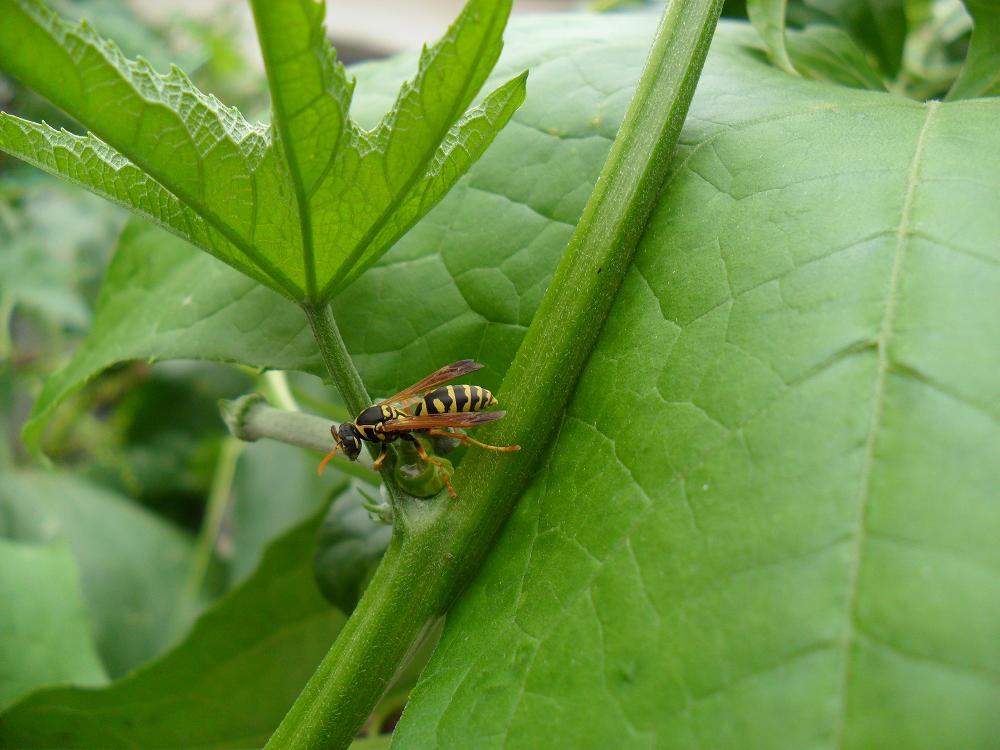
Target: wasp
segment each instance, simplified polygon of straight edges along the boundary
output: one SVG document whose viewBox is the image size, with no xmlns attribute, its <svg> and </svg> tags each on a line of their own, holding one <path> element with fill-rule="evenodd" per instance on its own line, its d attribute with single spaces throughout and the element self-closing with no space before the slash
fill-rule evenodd
<svg viewBox="0 0 1000 750">
<path fill-rule="evenodd" d="M 331 426 L 335 447 L 320 463 L 318 470 L 320 474 L 336 453 L 341 450 L 352 461 L 357 460 L 364 441 L 380 445 L 380 451 L 372 466 L 376 470 L 380 470 L 387 454 L 387 444 L 402 438 L 411 443 L 422 460 L 437 467 L 451 497 L 458 497 L 441 460 L 428 454 L 414 435 L 420 433 L 433 437 L 449 437 L 465 444 L 499 452 L 511 452 L 521 450 L 519 445 L 503 446 L 490 445 L 453 430 L 469 428 L 501 419 L 506 411 L 481 411 L 498 403 L 488 389 L 473 385 L 443 385 L 454 379 L 481 369 L 483 365 L 467 358 L 447 365 L 400 392 L 363 410 L 353 421 Z"/>
</svg>

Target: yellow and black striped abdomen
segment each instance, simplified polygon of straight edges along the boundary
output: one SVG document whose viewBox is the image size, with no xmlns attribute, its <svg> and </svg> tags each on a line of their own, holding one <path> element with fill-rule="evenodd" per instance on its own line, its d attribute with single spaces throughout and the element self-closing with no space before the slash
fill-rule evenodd
<svg viewBox="0 0 1000 750">
<path fill-rule="evenodd" d="M 439 388 L 426 394 L 423 399 L 414 406 L 414 416 L 466 412 L 475 412 L 498 403 L 491 392 L 479 386 L 471 385 L 447 385 Z"/>
<path fill-rule="evenodd" d="M 355 420 L 354 424 L 362 439 L 371 442 L 391 442 L 398 438 L 398 433 L 385 434 L 384 429 L 384 422 L 397 418 L 403 414 L 393 407 L 385 404 L 377 404 L 364 410 Z"/>
</svg>

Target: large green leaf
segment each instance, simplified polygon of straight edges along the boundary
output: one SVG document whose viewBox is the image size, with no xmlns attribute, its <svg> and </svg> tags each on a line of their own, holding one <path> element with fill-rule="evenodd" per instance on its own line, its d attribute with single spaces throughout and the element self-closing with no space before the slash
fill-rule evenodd
<svg viewBox="0 0 1000 750">
<path fill-rule="evenodd" d="M 189 574 L 193 544 L 189 536 L 127 499 L 72 476 L 7 471 L 0 486 L 0 537 L 31 542 L 65 541 L 71 551 L 79 572 L 80 583 L 93 625 L 95 643 L 110 674 L 116 677 L 158 654 L 189 624 L 192 608 L 178 608 Z"/>
<path fill-rule="evenodd" d="M 742 31 L 721 28 L 694 102 L 673 173 L 565 418 L 547 464 L 509 521 L 483 571 L 448 617 L 446 631 L 396 731 L 394 747 L 636 747 L 997 748 L 1000 704 L 1000 388 L 1000 216 L 994 206 L 1000 187 L 1000 101 L 922 104 L 790 78 L 747 52 Z M 600 19 L 601 29 L 634 78 L 642 53 L 616 36 L 629 22 Z"/>
<path fill-rule="evenodd" d="M 73 558 L 68 548 L 62 543 L 38 544 L 16 542 L 0 539 L 0 639 L 0 710 L 32 690 L 46 685 L 72 683 L 101 686 L 107 678 L 91 637 L 90 623 L 80 590 Z"/>
<path fill-rule="evenodd" d="M 33 694 L 0 716 L 0 748 L 81 748 L 130 747 L 153 748 L 248 748 L 262 745 L 286 711 L 345 619 L 322 598 L 313 581 L 311 552 L 323 513 L 319 512 L 290 530 L 269 547 L 253 575 L 209 609 L 183 641 L 159 660 L 102 689 L 52 688 Z"/>
<path fill-rule="evenodd" d="M 0 148 L 126 207 L 181 236 L 249 276 L 295 300 L 322 301 L 375 260 L 435 204 L 482 153 L 524 99 L 525 74 L 518 75 L 487 96 L 479 106 L 466 111 L 498 57 L 511 0 L 471 0 L 442 40 L 422 54 L 416 78 L 403 86 L 394 105 L 375 130 L 365 131 L 347 117 L 353 90 L 326 39 L 322 25 L 325 5 L 307 0 L 278 0 L 253 4 L 271 87 L 274 117 L 273 128 L 247 122 L 239 112 L 200 92 L 177 67 L 161 76 L 144 60 L 130 60 L 86 23 L 70 24 L 36 0 L 1 0 L 0 66 L 82 123 L 91 132 L 83 137 L 0 112 Z"/>
</svg>

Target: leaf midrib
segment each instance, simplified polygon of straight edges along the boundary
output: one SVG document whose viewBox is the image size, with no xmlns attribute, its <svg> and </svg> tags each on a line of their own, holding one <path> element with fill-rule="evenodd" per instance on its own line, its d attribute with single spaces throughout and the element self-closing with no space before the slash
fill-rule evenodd
<svg viewBox="0 0 1000 750">
<path fill-rule="evenodd" d="M 858 511 L 852 535 L 850 561 L 854 562 L 849 571 L 847 607 L 839 692 L 840 701 L 838 722 L 835 735 L 835 748 L 844 748 L 848 718 L 852 657 L 857 629 L 856 625 L 860 572 L 863 562 L 863 542 L 867 532 L 867 524 L 871 498 L 871 484 L 875 461 L 875 453 L 882 422 L 886 385 L 890 368 L 889 344 L 894 331 L 899 285 L 916 190 L 919 180 L 920 166 L 932 121 L 939 106 L 939 102 L 928 102 L 924 123 L 918 135 L 908 176 L 906 192 L 896 233 L 896 240 L 884 312 L 876 341 L 877 363 L 870 424 L 864 450 L 859 495 Z"/>
</svg>

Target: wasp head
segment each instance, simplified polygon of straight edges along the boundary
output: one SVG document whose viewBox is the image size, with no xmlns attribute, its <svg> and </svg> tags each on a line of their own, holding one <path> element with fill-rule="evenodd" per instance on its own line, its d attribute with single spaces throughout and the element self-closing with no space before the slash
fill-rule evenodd
<svg viewBox="0 0 1000 750">
<path fill-rule="evenodd" d="M 343 422 L 337 431 L 333 432 L 333 437 L 348 458 L 353 461 L 357 460 L 360 454 L 362 447 L 362 443 L 360 434 L 354 424 L 350 422 Z"/>
</svg>

